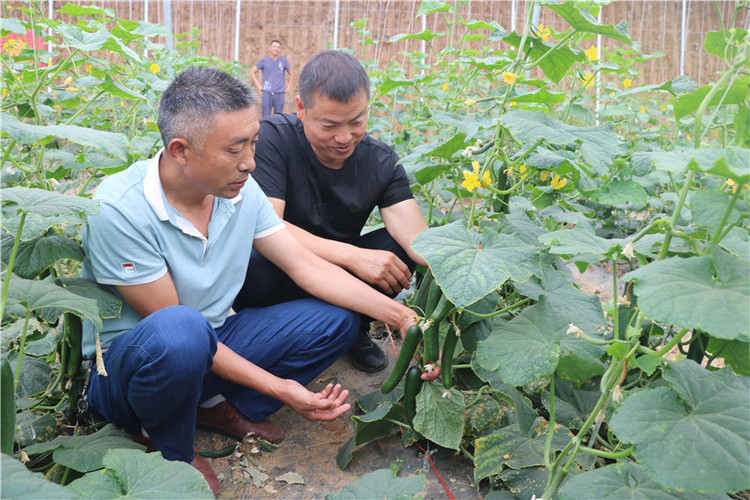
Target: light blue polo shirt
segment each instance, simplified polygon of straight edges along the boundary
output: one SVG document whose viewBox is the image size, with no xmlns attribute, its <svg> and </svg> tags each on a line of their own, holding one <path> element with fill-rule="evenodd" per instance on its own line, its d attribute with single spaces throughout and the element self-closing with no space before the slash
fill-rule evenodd
<svg viewBox="0 0 750 500">
<path fill-rule="evenodd" d="M 180 304 L 190 306 L 201 312 L 214 328 L 223 325 L 235 297 L 243 284 L 254 238 L 262 238 L 284 228 L 283 223 L 255 181 L 250 176 L 238 196 L 232 199 L 215 197 L 207 239 L 168 202 L 161 186 L 158 167 L 163 150 L 152 159 L 135 163 L 127 169 L 105 179 L 97 189 L 93 198 L 100 201 L 100 214 L 90 218 L 82 236 L 86 256 L 81 273 L 83 277 L 107 286 L 119 297 L 113 286 L 151 283 L 169 272 L 175 285 Z M 105 319 L 100 337 L 103 349 L 107 347 L 118 334 L 131 330 L 142 318 L 124 302 L 120 318 Z M 95 332 L 92 322 L 86 321 L 83 339 L 83 355 L 93 357 L 95 346 Z"/>
</svg>

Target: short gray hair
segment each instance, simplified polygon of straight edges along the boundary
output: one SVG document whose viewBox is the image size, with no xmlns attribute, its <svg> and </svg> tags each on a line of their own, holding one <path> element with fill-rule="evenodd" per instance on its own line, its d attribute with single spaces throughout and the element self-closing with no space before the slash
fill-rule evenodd
<svg viewBox="0 0 750 500">
<path fill-rule="evenodd" d="M 187 139 L 197 147 L 201 147 L 214 126 L 214 115 L 218 112 L 230 112 L 248 108 L 257 105 L 258 97 L 252 87 L 242 80 L 223 71 L 203 66 L 189 68 L 178 74 L 161 96 L 157 122 L 165 148 L 172 139 L 180 137 Z"/>
<path fill-rule="evenodd" d="M 313 107 L 313 96 L 318 93 L 338 102 L 347 102 L 364 90 L 369 101 L 370 91 L 370 83 L 368 75 L 361 63 L 353 55 L 337 50 L 326 50 L 315 55 L 307 62 L 300 73 L 299 82 L 299 88 L 300 96 L 305 106 Z"/>
</svg>

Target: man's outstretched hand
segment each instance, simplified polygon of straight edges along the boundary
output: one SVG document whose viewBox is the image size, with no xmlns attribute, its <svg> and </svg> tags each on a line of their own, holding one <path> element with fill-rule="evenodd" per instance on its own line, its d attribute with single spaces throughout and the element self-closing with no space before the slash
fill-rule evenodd
<svg viewBox="0 0 750 500">
<path fill-rule="evenodd" d="M 349 394 L 348 390 L 342 390 L 340 383 L 335 385 L 329 383 L 321 392 L 313 393 L 297 382 L 293 380 L 287 380 L 286 397 L 281 400 L 302 416 L 309 420 L 329 421 L 334 420 L 351 409 L 351 405 L 345 402 Z"/>
<path fill-rule="evenodd" d="M 391 252 L 383 250 L 371 249 L 357 249 L 357 258 L 352 261 L 348 267 L 350 271 L 364 281 L 376 286 L 387 294 L 399 293 L 403 289 L 409 287 L 411 280 L 411 273 L 404 262 Z"/>
</svg>

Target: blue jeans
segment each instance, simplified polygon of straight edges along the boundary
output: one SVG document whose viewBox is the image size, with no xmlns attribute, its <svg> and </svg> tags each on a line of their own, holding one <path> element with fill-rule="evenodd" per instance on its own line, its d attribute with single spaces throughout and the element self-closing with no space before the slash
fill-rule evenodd
<svg viewBox="0 0 750 500">
<path fill-rule="evenodd" d="M 218 342 L 222 342 L 239 355 L 278 377 L 293 379 L 305 386 L 347 351 L 356 339 L 359 323 L 358 315 L 315 299 L 305 299 L 264 308 L 249 308 L 227 318 L 223 326 L 216 329 L 196 310 L 186 306 L 174 306 L 160 310 L 141 320 L 136 327 L 116 338 L 103 356 L 108 377 L 93 374 L 88 398 L 94 410 L 111 422 L 131 432 L 145 428 L 156 448 L 168 459 L 190 462 L 194 456 L 194 437 L 198 404 L 218 394 L 222 395 L 251 421 L 260 422 L 282 406 L 281 402 L 259 392 L 228 381 L 210 372 Z"/>
</svg>

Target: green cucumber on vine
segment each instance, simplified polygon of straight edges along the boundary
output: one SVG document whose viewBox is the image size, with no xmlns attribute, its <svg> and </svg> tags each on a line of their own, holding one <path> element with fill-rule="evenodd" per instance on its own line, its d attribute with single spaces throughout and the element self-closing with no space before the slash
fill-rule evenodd
<svg viewBox="0 0 750 500">
<path fill-rule="evenodd" d="M 63 356 L 65 363 L 64 369 L 65 373 L 68 378 L 72 378 L 79 374 L 82 358 L 82 352 L 81 348 L 82 340 L 82 322 L 80 317 L 71 313 L 64 313 L 63 328 L 64 333 L 63 342 L 63 347 L 67 352 L 67 356 Z"/>
<path fill-rule="evenodd" d="M 4 357 L 0 362 L 0 418 L 2 422 L 2 431 L 0 434 L 0 451 L 5 454 L 12 455 L 14 443 L 16 415 L 16 403 L 14 385 L 14 376 L 8 359 Z"/>
<path fill-rule="evenodd" d="M 452 386 L 452 365 L 453 357 L 458 337 L 456 328 L 452 323 L 448 329 L 443 345 L 441 368 L 441 377 L 444 388 L 448 391 Z"/>
<path fill-rule="evenodd" d="M 454 307 L 450 300 L 443 294 L 438 284 L 435 281 L 431 290 L 430 299 L 434 301 L 434 305 L 429 314 L 429 318 L 424 333 L 425 359 L 430 362 L 436 362 L 440 356 L 439 341 L 439 335 L 440 325 L 445 319 Z"/>
<path fill-rule="evenodd" d="M 396 361 L 389 375 L 380 387 L 382 394 L 388 394 L 393 390 L 404 375 L 415 353 L 422 336 L 422 331 L 419 326 L 413 325 L 407 331 L 403 341 L 402 346 Z"/>
<path fill-rule="evenodd" d="M 414 293 L 412 303 L 412 308 L 424 315 L 426 315 L 426 306 L 429 294 L 434 278 L 430 269 L 428 268 L 425 272 L 419 287 Z"/>
<path fill-rule="evenodd" d="M 439 323 L 429 320 L 426 323 L 426 327 L 423 332 L 424 342 L 424 357 L 427 362 L 434 362 L 438 361 L 439 355 Z"/>
<path fill-rule="evenodd" d="M 421 373 L 422 375 L 421 369 L 417 366 L 411 366 L 406 375 L 404 393 L 404 409 L 406 422 L 411 426 L 413 419 L 416 414 L 416 398 L 421 389 L 422 384 Z"/>
</svg>

